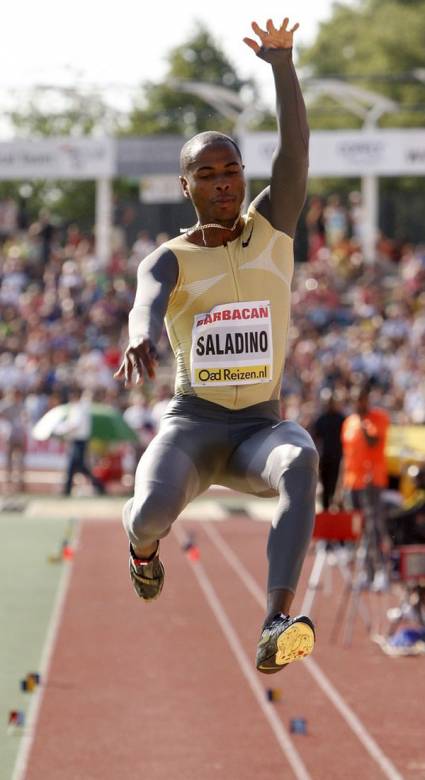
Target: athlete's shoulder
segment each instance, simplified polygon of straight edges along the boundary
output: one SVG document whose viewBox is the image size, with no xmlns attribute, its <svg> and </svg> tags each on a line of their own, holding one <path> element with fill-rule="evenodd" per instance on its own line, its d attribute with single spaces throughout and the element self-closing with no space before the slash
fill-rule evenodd
<svg viewBox="0 0 425 780">
<path fill-rule="evenodd" d="M 139 265 L 138 274 L 139 277 L 149 274 L 154 276 L 159 281 L 176 281 L 178 274 L 178 263 L 176 255 L 172 248 L 168 246 L 169 242 L 165 242 L 156 248 L 143 259 Z"/>
<path fill-rule="evenodd" d="M 255 228 L 264 232 L 270 235 L 275 235 L 282 238 L 289 246 L 293 246 L 293 238 L 283 231 L 273 226 L 271 221 L 270 198 L 270 186 L 267 186 L 250 204 L 246 216 L 247 223 L 251 223 Z"/>
<path fill-rule="evenodd" d="M 197 245 L 190 243 L 186 238 L 184 233 L 171 238 L 161 246 L 176 254 L 185 251 L 189 251 L 192 249 L 200 249 Z"/>
</svg>

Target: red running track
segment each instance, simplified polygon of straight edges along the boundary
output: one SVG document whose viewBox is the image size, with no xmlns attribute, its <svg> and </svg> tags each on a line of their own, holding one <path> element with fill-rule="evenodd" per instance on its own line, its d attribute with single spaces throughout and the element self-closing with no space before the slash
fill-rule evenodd
<svg viewBox="0 0 425 780">
<path fill-rule="evenodd" d="M 150 605 L 140 603 L 132 591 L 126 569 L 126 542 L 120 523 L 84 522 L 60 625 L 25 772 L 18 780 L 115 780 L 126 777 L 154 780 L 212 780 L 220 777 L 235 780 L 305 780 L 362 779 L 418 780 L 425 777 L 424 703 L 425 679 L 423 658 L 388 659 L 367 637 L 362 623 L 357 619 L 351 648 L 330 642 L 330 634 L 343 585 L 335 576 L 331 595 L 319 593 L 314 606 L 318 629 L 318 641 L 313 660 L 292 665 L 277 675 L 265 676 L 255 672 L 253 658 L 264 611 L 260 605 L 266 568 L 264 552 L 268 525 L 243 519 L 234 519 L 221 523 L 179 523 L 162 545 L 167 578 L 162 598 Z M 181 534 L 192 530 L 196 536 L 202 558 L 193 564 L 181 549 Z M 289 734 L 290 719 L 303 716 L 307 722 L 307 735 Z M 280 689 L 281 701 L 269 703 L 266 697 L 266 688 Z M 311 557 L 307 561 L 299 593 L 303 594 Z"/>
</svg>

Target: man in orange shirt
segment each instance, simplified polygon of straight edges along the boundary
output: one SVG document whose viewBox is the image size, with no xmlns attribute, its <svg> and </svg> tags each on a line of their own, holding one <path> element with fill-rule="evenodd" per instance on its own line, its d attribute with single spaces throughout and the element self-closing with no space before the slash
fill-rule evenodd
<svg viewBox="0 0 425 780">
<path fill-rule="evenodd" d="M 351 508 L 363 510 L 365 520 L 365 527 L 368 544 L 368 576 L 370 580 L 375 579 L 376 583 L 382 579 L 382 574 L 378 572 L 384 564 L 383 547 L 386 540 L 386 534 L 382 503 L 382 490 L 387 486 L 387 472 L 385 456 L 385 448 L 388 429 L 390 421 L 386 411 L 369 407 L 369 388 L 368 385 L 354 389 L 355 411 L 344 420 L 341 433 L 343 451 L 342 482 L 344 490 Z"/>
</svg>

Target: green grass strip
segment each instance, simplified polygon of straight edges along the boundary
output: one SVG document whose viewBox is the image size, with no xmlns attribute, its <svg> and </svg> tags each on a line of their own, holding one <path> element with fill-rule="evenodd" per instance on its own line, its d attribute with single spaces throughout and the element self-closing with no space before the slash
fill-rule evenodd
<svg viewBox="0 0 425 780">
<path fill-rule="evenodd" d="M 20 710 L 27 714 L 32 694 L 21 692 L 20 683 L 28 673 L 38 672 L 46 634 L 64 563 L 49 563 L 48 558 L 59 554 L 62 542 L 69 529 L 67 521 L 26 517 L 20 513 L 0 512 L 0 533 L 1 537 L 0 552 L 0 780 L 10 780 L 21 740 L 22 731 L 18 729 L 8 734 L 9 711 Z"/>
</svg>

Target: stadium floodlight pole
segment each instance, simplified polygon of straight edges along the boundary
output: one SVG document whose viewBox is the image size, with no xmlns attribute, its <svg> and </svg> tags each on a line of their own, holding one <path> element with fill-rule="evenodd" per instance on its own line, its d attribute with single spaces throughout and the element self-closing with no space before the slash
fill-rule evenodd
<svg viewBox="0 0 425 780">
<path fill-rule="evenodd" d="M 231 120 L 233 124 L 232 132 L 236 136 L 243 158 L 244 154 L 245 139 L 249 122 L 258 111 L 258 107 L 252 104 L 248 104 L 240 97 L 238 93 L 223 86 L 202 82 L 171 79 L 169 83 L 175 89 L 186 93 L 194 95 L 210 105 L 218 111 L 224 117 Z M 246 182 L 245 201 L 244 205 L 246 208 L 250 201 L 249 183 L 248 178 Z"/>
<path fill-rule="evenodd" d="M 103 177 L 96 180 L 95 211 L 95 252 L 103 267 L 106 267 L 110 258 L 111 244 L 112 212 L 112 202 L 113 198 L 112 187 L 112 180 L 108 177 Z"/>
<path fill-rule="evenodd" d="M 379 177 L 375 174 L 366 174 L 362 176 L 361 185 L 363 220 L 363 252 L 366 262 L 373 263 L 375 258 L 377 236 L 379 231 Z M 383 97 L 381 101 L 376 101 L 374 105 L 367 111 L 362 129 L 366 132 L 375 131 L 380 117 L 385 113 L 396 110 L 398 106 L 394 101 Z"/>
<path fill-rule="evenodd" d="M 379 177 L 375 174 L 364 174 L 361 180 L 361 190 L 363 221 L 362 242 L 363 254 L 367 263 L 373 263 L 375 256 L 377 238 L 379 231 Z M 377 121 L 384 111 L 379 109 L 379 106 L 373 106 L 367 113 L 363 126 L 363 131 L 373 131 L 376 129 Z"/>
</svg>

